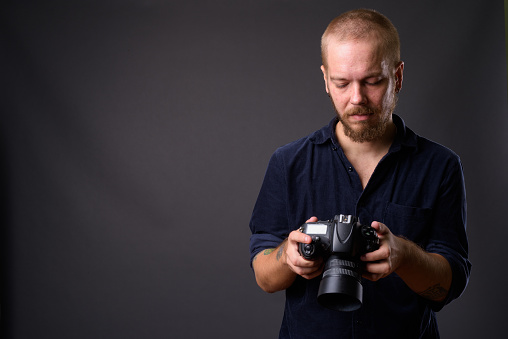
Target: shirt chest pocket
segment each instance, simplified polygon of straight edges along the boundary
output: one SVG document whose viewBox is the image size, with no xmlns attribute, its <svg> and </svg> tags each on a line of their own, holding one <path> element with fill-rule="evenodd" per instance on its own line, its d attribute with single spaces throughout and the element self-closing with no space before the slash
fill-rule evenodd
<svg viewBox="0 0 508 339">
<path fill-rule="evenodd" d="M 396 204 L 389 201 L 386 206 L 383 219 L 383 223 L 388 227 L 393 234 L 403 236 L 412 241 L 423 245 L 426 241 L 428 233 L 431 227 L 430 223 L 432 214 L 432 209 L 407 206 Z"/>
</svg>

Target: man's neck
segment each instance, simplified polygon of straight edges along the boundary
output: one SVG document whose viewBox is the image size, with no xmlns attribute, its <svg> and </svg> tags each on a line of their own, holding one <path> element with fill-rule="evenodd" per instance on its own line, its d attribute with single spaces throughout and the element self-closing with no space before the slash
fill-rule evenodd
<svg viewBox="0 0 508 339">
<path fill-rule="evenodd" d="M 396 134 L 397 128 L 393 122 L 389 123 L 385 132 L 379 139 L 368 142 L 355 142 L 344 134 L 342 123 L 338 122 L 336 128 L 337 139 L 349 161 L 356 170 L 361 182 L 363 188 L 365 188 L 379 162 L 388 152 Z"/>
</svg>

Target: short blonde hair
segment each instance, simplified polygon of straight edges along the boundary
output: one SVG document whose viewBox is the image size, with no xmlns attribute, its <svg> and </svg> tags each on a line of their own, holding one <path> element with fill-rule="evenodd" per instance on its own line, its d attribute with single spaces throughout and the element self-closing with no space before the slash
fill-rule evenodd
<svg viewBox="0 0 508 339">
<path fill-rule="evenodd" d="M 394 68 L 400 61 L 400 42 L 397 30 L 388 18 L 375 10 L 367 9 L 357 9 L 342 14 L 331 21 L 324 33 L 321 40 L 321 53 L 323 66 L 327 68 L 327 48 L 331 39 L 336 39 L 336 41 L 342 41 L 360 39 L 375 36 L 381 40 L 381 45 L 388 60 L 393 63 Z"/>
</svg>

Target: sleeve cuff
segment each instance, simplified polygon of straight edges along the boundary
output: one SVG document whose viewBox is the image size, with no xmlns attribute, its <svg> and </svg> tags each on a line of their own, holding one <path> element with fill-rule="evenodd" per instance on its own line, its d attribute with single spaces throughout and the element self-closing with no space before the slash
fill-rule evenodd
<svg viewBox="0 0 508 339">
<path fill-rule="evenodd" d="M 284 240 L 276 236 L 265 233 L 260 234 L 253 234 L 250 238 L 250 264 L 252 268 L 252 262 L 255 256 L 262 250 L 270 248 L 276 248 Z"/>
</svg>

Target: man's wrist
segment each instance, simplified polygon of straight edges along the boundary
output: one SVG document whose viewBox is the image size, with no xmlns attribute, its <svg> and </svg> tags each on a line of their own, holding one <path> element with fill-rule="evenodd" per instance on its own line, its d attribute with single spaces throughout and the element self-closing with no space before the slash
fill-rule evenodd
<svg viewBox="0 0 508 339">
<path fill-rule="evenodd" d="M 406 270 L 415 262 L 411 259 L 415 256 L 415 251 L 418 251 L 417 245 L 403 236 L 396 236 L 397 245 L 398 251 L 398 261 L 396 264 L 395 273 L 399 274 L 399 272 Z"/>
<path fill-rule="evenodd" d="M 284 265 L 287 265 L 287 259 L 286 248 L 288 241 L 287 237 L 278 247 L 276 250 L 276 255 L 275 253 L 276 259 L 277 261 Z"/>
</svg>

